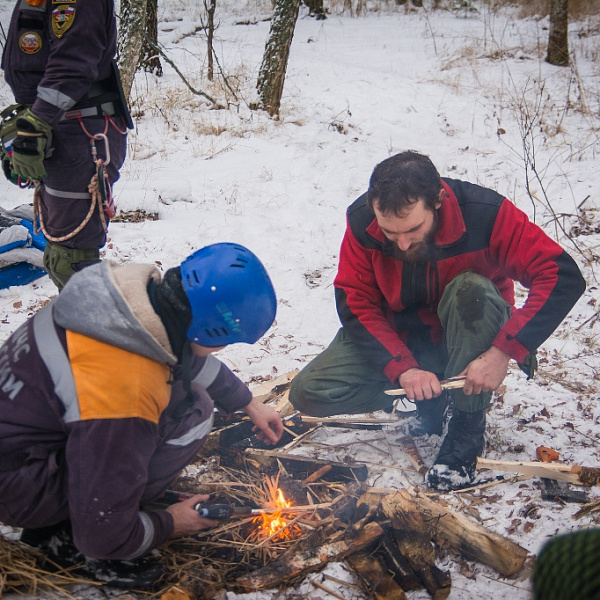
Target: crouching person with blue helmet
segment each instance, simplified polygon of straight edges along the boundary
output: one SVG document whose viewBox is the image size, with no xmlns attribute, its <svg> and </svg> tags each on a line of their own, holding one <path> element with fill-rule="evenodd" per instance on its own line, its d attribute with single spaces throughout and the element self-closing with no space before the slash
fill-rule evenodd
<svg viewBox="0 0 600 600">
<path fill-rule="evenodd" d="M 23 529 L 20 540 L 43 551 L 54 562 L 64 566 L 78 564 L 78 573 L 123 588 L 150 588 L 162 572 L 159 565 L 146 555 L 168 539 L 192 534 L 215 525 L 215 521 L 201 517 L 193 506 L 209 498 L 201 494 L 158 511 L 143 508 L 161 497 L 181 470 L 193 460 L 212 428 L 214 407 L 228 414 L 242 409 L 249 415 L 260 438 L 276 444 L 284 429 L 278 412 L 254 399 L 250 391 L 212 352 L 233 342 L 255 343 L 273 323 L 277 300 L 269 276 L 258 258 L 242 245 L 223 243 L 201 248 L 176 268 L 168 270 L 162 279 L 154 265 L 98 263 L 72 276 L 62 293 L 25 323 L 0 347 L 0 523 Z"/>
</svg>

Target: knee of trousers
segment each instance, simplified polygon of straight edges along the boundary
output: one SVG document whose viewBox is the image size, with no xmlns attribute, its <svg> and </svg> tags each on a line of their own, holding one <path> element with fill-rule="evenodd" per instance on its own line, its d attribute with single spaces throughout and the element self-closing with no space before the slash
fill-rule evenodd
<svg viewBox="0 0 600 600">
<path fill-rule="evenodd" d="M 43 260 L 44 266 L 55 285 L 61 290 L 73 274 L 76 272 L 78 263 L 87 262 L 94 262 L 99 260 L 99 249 L 81 249 L 71 248 L 52 243 L 47 243 L 44 251 Z"/>
<path fill-rule="evenodd" d="M 487 278 L 469 271 L 455 277 L 446 287 L 442 295 L 438 309 L 438 315 L 444 327 L 452 316 L 456 316 L 463 321 L 475 322 L 496 314 L 501 326 L 509 316 L 508 303 L 503 299 L 494 283 Z"/>
<path fill-rule="evenodd" d="M 302 411 L 303 405 L 303 400 L 306 394 L 304 377 L 306 368 L 295 375 L 291 382 L 289 394 L 289 401 L 296 409 Z"/>
</svg>

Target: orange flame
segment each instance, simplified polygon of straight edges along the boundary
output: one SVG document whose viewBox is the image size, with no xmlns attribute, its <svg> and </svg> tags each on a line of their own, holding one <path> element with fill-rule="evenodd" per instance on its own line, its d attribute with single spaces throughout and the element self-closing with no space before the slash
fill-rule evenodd
<svg viewBox="0 0 600 600">
<path fill-rule="evenodd" d="M 272 512 L 263 514 L 255 518 L 253 522 L 258 524 L 259 536 L 267 539 L 271 538 L 276 541 L 285 540 L 296 537 L 295 532 L 290 530 L 289 525 L 290 520 L 283 517 L 282 513 L 288 508 L 292 506 L 292 502 L 286 499 L 281 489 L 277 487 L 278 477 L 274 480 L 268 478 L 267 485 L 270 497 L 266 504 L 271 508 L 282 509 Z"/>
</svg>

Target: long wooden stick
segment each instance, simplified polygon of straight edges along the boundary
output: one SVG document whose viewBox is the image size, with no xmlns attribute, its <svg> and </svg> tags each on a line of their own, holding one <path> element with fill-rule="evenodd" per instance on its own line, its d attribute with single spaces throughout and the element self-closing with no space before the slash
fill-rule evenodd
<svg viewBox="0 0 600 600">
<path fill-rule="evenodd" d="M 580 466 L 574 466 L 558 463 L 526 462 L 527 461 L 507 461 L 479 458 L 477 460 L 477 469 L 491 469 L 511 472 L 557 480 L 579 485 L 592 486 L 600 484 L 600 468 Z"/>
<path fill-rule="evenodd" d="M 302 415 L 302 421 L 308 423 L 321 423 L 325 424 L 329 423 L 352 424 L 376 424 L 397 423 L 399 419 L 385 418 L 377 418 L 367 417 L 363 418 L 355 417 L 317 417 Z"/>
<path fill-rule="evenodd" d="M 465 376 L 461 376 L 448 379 L 441 382 L 441 386 L 443 390 L 450 389 L 454 389 L 463 388 L 466 378 Z M 402 388 L 397 389 L 387 390 L 386 389 L 385 394 L 388 395 L 397 396 L 406 395 L 406 391 Z"/>
</svg>

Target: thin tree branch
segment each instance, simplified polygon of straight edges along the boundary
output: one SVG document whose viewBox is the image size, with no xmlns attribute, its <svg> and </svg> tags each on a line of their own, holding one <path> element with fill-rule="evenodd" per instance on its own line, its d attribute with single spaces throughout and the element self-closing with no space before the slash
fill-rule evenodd
<svg viewBox="0 0 600 600">
<path fill-rule="evenodd" d="M 213 98 L 209 95 L 201 90 L 198 90 L 192 86 L 176 65 L 166 54 L 160 46 L 153 41 L 149 40 L 150 45 L 154 48 L 167 63 L 171 65 L 171 66 L 179 76 L 186 86 L 193 94 L 198 95 L 204 97 L 210 101 L 213 105 L 218 106 L 218 102 Z"/>
</svg>

